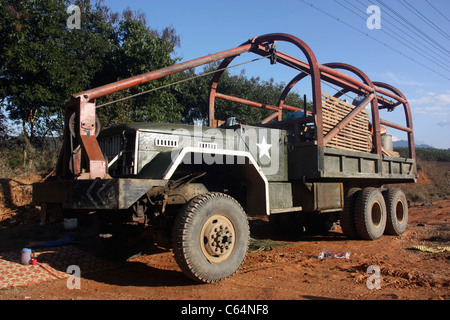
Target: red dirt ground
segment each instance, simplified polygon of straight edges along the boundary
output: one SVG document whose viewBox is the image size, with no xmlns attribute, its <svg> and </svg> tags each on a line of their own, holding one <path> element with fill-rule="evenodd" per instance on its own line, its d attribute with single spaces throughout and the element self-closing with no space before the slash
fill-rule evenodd
<svg viewBox="0 0 450 320">
<path fill-rule="evenodd" d="M 402 236 L 384 236 L 377 241 L 347 240 L 339 228 L 328 235 L 310 237 L 276 248 L 270 248 L 250 253 L 240 271 L 234 276 L 221 282 L 212 284 L 195 284 L 183 275 L 175 262 L 171 251 L 161 251 L 129 260 L 109 270 L 81 275 L 81 289 L 67 289 L 67 279 L 52 280 L 33 285 L 0 289 L 0 300 L 137 300 L 299 300 L 322 299 L 375 300 L 450 300 L 450 252 L 431 253 L 414 250 L 412 246 L 421 245 L 433 248 L 450 245 L 450 201 L 442 200 L 411 207 L 409 213 L 409 226 Z M 39 228 L 36 218 L 33 227 L 26 224 L 15 226 L 10 217 L 9 223 L 3 223 L 0 232 L 6 235 L 0 242 L 0 253 L 19 248 L 32 239 L 26 238 L 32 228 Z M 275 239 L 266 218 L 251 220 L 251 233 Z M 373 274 L 366 273 L 370 265 L 379 266 L 381 273 L 380 289 L 369 289 L 367 284 Z M 352 252 L 349 259 L 317 259 L 323 249 Z M 36 211 L 21 206 L 20 210 L 28 210 L 36 215 Z"/>
</svg>

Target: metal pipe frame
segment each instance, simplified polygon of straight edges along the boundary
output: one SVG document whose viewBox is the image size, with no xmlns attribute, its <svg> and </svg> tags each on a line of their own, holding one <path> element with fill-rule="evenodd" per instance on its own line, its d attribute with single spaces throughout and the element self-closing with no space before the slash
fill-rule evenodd
<svg viewBox="0 0 450 320">
<path fill-rule="evenodd" d="M 380 123 L 408 132 L 410 155 L 415 160 L 414 139 L 413 135 L 411 114 L 408 102 L 402 93 L 395 88 L 387 84 L 379 82 L 373 82 L 360 70 L 348 64 L 336 63 L 319 64 L 313 52 L 309 46 L 297 37 L 282 33 L 274 33 L 252 38 L 235 48 L 223 51 L 163 68 L 78 93 L 73 95 L 66 106 L 65 119 L 64 141 L 56 170 L 57 176 L 83 179 L 108 178 L 106 163 L 95 136 L 96 129 L 95 104 L 95 99 L 103 96 L 202 65 L 217 61 L 222 60 L 211 82 L 209 94 L 209 126 L 214 128 L 217 124 L 215 117 L 215 99 L 220 98 L 252 106 L 272 110 L 276 112 L 262 121 L 268 126 L 279 127 L 271 121 L 276 119 L 281 122 L 283 110 L 297 111 L 301 109 L 291 106 L 285 105 L 284 101 L 289 92 L 296 84 L 307 76 L 311 76 L 313 110 L 311 114 L 302 119 L 283 121 L 284 125 L 292 122 L 296 127 L 301 123 L 314 123 L 315 129 L 315 138 L 318 146 L 324 146 L 333 138 L 329 133 L 324 139 L 322 120 L 322 97 L 321 82 L 325 81 L 338 86 L 342 88 L 341 92 L 353 92 L 370 98 L 366 103 L 371 102 L 372 116 L 374 132 L 374 152 L 381 155 Z M 263 56 L 273 55 L 273 45 L 279 41 L 287 42 L 296 46 L 306 58 L 305 62 L 281 52 L 276 52 L 276 62 L 301 71 L 301 73 L 291 80 L 282 93 L 276 106 L 265 104 L 223 94 L 217 92 L 219 81 L 225 70 L 236 57 L 243 53 L 250 52 Z M 407 123 L 406 127 L 390 123 L 379 118 L 379 100 L 390 107 L 403 104 Z M 363 108 L 358 108 L 355 112 L 348 116 L 332 134 L 339 132 Z M 349 71 L 358 76 L 359 80 L 335 69 L 341 69 Z M 396 102 L 392 103 L 381 95 L 394 99 Z M 75 122 L 70 123 L 71 119 Z"/>
<path fill-rule="evenodd" d="M 269 47 L 277 41 L 283 41 L 291 43 L 298 47 L 303 53 L 307 59 L 308 63 L 302 61 L 291 57 L 280 52 L 276 52 L 278 57 L 277 62 L 302 70 L 303 69 L 307 70 L 311 77 L 313 92 L 312 97 L 313 99 L 315 123 L 316 127 L 316 138 L 320 146 L 323 144 L 322 117 L 321 87 L 319 65 L 313 51 L 303 41 L 292 35 L 280 33 L 274 33 L 252 38 L 248 42 L 253 43 L 252 52 L 262 56 L 266 56 L 271 54 Z M 213 77 L 210 88 L 209 101 L 209 126 L 213 127 L 216 125 L 214 116 L 215 100 L 217 96 L 217 86 L 225 68 L 238 56 L 233 56 L 224 59 L 218 68 L 218 72 Z M 282 109 L 278 111 L 278 119 L 281 121 Z"/>
<path fill-rule="evenodd" d="M 378 98 L 374 93 L 376 92 L 375 87 L 369 77 L 359 69 L 351 65 L 334 62 L 332 63 L 327 63 L 319 66 L 322 78 L 327 78 L 329 81 L 341 86 L 344 90 L 336 92 L 335 97 L 337 97 L 350 91 L 354 92 L 361 95 L 369 95 L 370 99 L 366 102 L 371 104 L 372 116 L 374 132 L 373 139 L 374 153 L 382 155 L 379 112 L 378 103 Z M 307 72 L 303 71 L 291 80 L 285 88 L 280 97 L 279 102 L 279 106 L 284 104 L 284 101 L 288 94 L 297 83 L 309 75 Z M 365 108 L 361 108 L 356 108 L 358 112 L 352 112 L 352 117 L 346 118 L 344 123 L 346 124 L 340 128 L 341 124 L 328 133 L 326 138 L 324 140 L 324 146 L 326 146 L 336 134 L 358 114 Z M 334 69 L 341 69 L 349 71 L 358 76 L 363 82 L 358 82 L 358 80 L 343 73 L 337 71 Z M 345 79 L 341 82 L 334 81 L 339 78 Z"/>
<path fill-rule="evenodd" d="M 408 102 L 406 98 L 401 91 L 394 87 L 388 84 L 381 82 L 373 82 L 374 85 L 377 92 L 384 94 L 389 92 L 383 89 L 387 89 L 388 90 L 397 96 L 401 97 L 406 121 L 406 127 L 401 126 L 381 119 L 380 123 L 403 131 L 407 132 L 408 139 L 409 153 L 410 158 L 415 159 L 416 157 L 414 137 L 413 128 L 413 124 L 411 110 Z"/>
</svg>

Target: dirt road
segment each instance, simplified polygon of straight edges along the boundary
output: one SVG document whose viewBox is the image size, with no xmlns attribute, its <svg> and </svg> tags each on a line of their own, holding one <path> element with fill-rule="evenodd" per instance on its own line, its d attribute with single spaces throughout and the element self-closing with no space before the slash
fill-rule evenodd
<svg viewBox="0 0 450 320">
<path fill-rule="evenodd" d="M 293 243 L 276 242 L 284 246 L 273 248 L 267 245 L 249 254 L 242 268 L 235 276 L 218 283 L 201 285 L 193 283 L 183 275 L 176 264 L 170 251 L 161 251 L 129 260 L 108 270 L 81 275 L 80 289 L 67 289 L 67 279 L 53 280 L 34 285 L 0 289 L 0 299 L 25 300 L 41 299 L 122 300 L 136 299 L 179 300 L 187 299 L 192 300 L 267 300 L 356 299 L 395 300 L 399 299 L 450 300 L 450 252 L 429 253 L 412 248 L 419 245 L 429 248 L 450 246 L 450 201 L 443 200 L 410 208 L 409 226 L 402 236 L 385 236 L 379 241 L 359 241 L 346 239 L 339 228 L 328 235 L 309 237 Z M 271 231 L 265 218 L 251 220 L 252 235 L 279 240 Z M 349 259 L 330 258 L 319 260 L 318 255 L 324 249 L 351 253 Z M 2 250 L 22 244 L 27 238 L 16 231 L 15 237 L 1 244 Z"/>
</svg>

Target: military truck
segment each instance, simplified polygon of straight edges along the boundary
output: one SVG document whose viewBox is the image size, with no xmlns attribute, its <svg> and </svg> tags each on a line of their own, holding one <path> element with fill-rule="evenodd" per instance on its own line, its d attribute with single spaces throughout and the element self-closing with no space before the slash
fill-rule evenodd
<svg viewBox="0 0 450 320">
<path fill-rule="evenodd" d="M 145 239 L 172 249 L 177 263 L 185 274 L 196 281 L 204 283 L 216 282 L 231 276 L 239 270 L 247 253 L 250 234 L 248 216 L 268 215 L 271 222 L 282 233 L 291 237 L 338 220 L 345 236 L 367 240 L 377 240 L 384 234 L 401 235 L 407 226 L 408 208 L 404 193 L 398 188 L 384 186 L 412 182 L 417 180 L 413 129 L 410 109 L 406 99 L 399 90 L 385 83 L 372 81 L 360 69 L 344 63 L 318 63 L 313 52 L 303 41 L 292 35 L 276 33 L 252 38 L 238 47 L 150 72 L 73 95 L 66 107 L 64 141 L 54 176 L 33 186 L 33 201 L 45 215 L 59 214 L 65 217 L 93 214 L 98 222 L 98 237 L 103 247 L 117 255 Z M 96 98 L 181 71 L 222 59 L 210 84 L 208 126 L 153 123 L 127 123 L 100 130 L 95 114 Z M 220 77 L 238 55 L 251 52 L 269 60 L 271 64 L 280 64 L 298 71 L 297 75 L 288 83 L 276 105 L 252 101 L 218 92 Z M 215 99 L 221 99 L 273 111 L 269 117 L 251 125 L 239 121 L 239 115 L 225 119 L 215 119 Z M 303 79 L 310 79 L 313 110 L 285 104 L 285 98 L 295 85 Z M 392 141 L 386 127 L 405 132 L 409 143 L 409 157 L 401 157 L 392 150 Z M 406 125 L 380 119 L 380 112 L 392 111 L 402 105 Z M 302 52 L 306 62 L 277 50 L 277 43 L 287 42 Z M 324 86 L 335 88 L 335 94 L 325 93 Z M 348 97 L 355 97 L 350 103 Z"/>
</svg>

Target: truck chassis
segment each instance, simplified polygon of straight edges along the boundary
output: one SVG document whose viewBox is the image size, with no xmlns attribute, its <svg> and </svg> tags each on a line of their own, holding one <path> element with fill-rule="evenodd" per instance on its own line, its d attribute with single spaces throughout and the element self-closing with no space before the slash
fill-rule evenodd
<svg viewBox="0 0 450 320">
<path fill-rule="evenodd" d="M 338 63 L 318 64 L 313 51 L 301 40 L 289 34 L 268 34 L 248 40 L 238 47 L 119 81 L 73 95 L 66 107 L 64 139 L 54 176 L 33 186 L 33 203 L 41 208 L 44 216 L 54 213 L 69 216 L 95 213 L 99 222 L 99 239 L 104 247 L 117 254 L 119 248 L 127 248 L 145 238 L 164 246 L 173 248 L 175 259 L 184 273 L 195 281 L 209 283 L 225 279 L 238 271 L 246 256 L 249 240 L 248 215 L 269 215 L 270 221 L 282 234 L 297 235 L 323 222 L 338 221 L 347 237 L 374 240 L 385 234 L 402 234 L 406 228 L 408 212 L 406 197 L 400 189 L 383 187 L 388 184 L 415 182 L 417 178 L 412 120 L 408 101 L 399 90 L 385 83 L 371 81 L 362 71 L 348 64 Z M 136 85 L 222 59 L 210 85 L 208 127 L 147 123 L 130 123 L 108 128 L 99 133 L 95 110 L 95 99 Z M 224 71 L 237 56 L 247 51 L 270 59 L 271 64 L 279 63 L 299 71 L 298 75 L 289 82 L 275 106 L 218 93 L 219 81 Z M 274 111 L 269 117 L 254 125 L 236 123 L 233 118 L 225 122 L 215 118 L 215 99 L 222 99 Z M 313 111 L 285 105 L 285 98 L 295 85 L 305 78 L 311 80 Z M 409 156 L 404 158 L 395 153 L 384 140 L 388 137 L 385 126 L 406 132 L 409 145 Z M 404 111 L 406 126 L 380 119 L 379 110 L 393 111 L 400 104 Z M 297 47 L 306 58 L 307 63 L 277 50 L 277 42 L 287 42 Z M 340 89 L 332 96 L 322 92 L 322 83 L 328 83 Z M 357 94 L 362 99 L 351 104 L 340 98 L 347 93 Z M 303 116 L 283 119 L 283 111 L 298 113 Z M 350 72 L 354 77 L 338 70 Z"/>
</svg>

